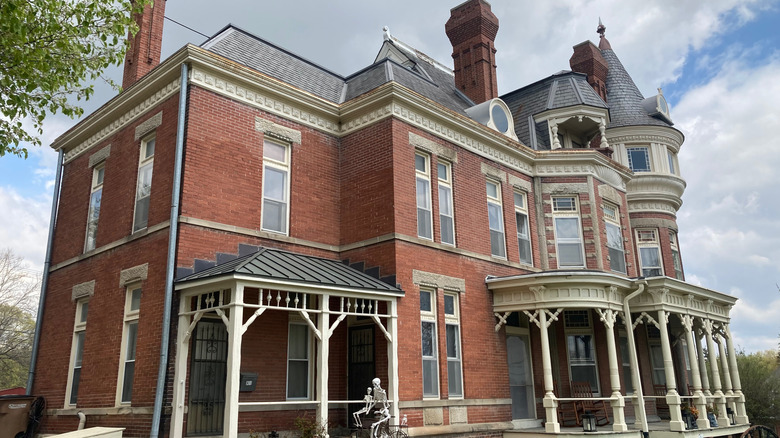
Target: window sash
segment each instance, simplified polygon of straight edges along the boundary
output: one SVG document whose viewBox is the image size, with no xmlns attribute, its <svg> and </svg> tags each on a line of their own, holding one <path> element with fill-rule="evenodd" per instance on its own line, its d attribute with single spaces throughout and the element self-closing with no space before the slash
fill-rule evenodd
<svg viewBox="0 0 780 438">
<path fill-rule="evenodd" d="M 595 396 L 600 393 L 599 387 L 598 372 L 596 359 L 595 340 L 592 334 L 583 334 L 579 333 L 567 335 L 567 348 L 569 359 L 569 368 L 572 381 L 588 381 Z"/>
<path fill-rule="evenodd" d="M 94 189 L 90 197 L 90 201 L 88 213 L 85 247 L 85 252 L 95 249 L 96 245 L 96 241 L 102 196 L 102 185 L 96 189 Z"/>
<path fill-rule="evenodd" d="M 617 225 L 607 222 L 606 224 L 607 244 L 610 262 L 610 270 L 626 274 L 626 269 L 625 254 L 623 246 L 623 238 L 621 228 Z"/>
<path fill-rule="evenodd" d="M 439 393 L 438 388 L 438 366 L 436 338 L 436 322 L 428 321 L 423 320 L 421 323 L 423 382 L 423 397 L 438 397 Z"/>
<path fill-rule="evenodd" d="M 582 237 L 579 217 L 555 217 L 555 224 L 556 242 L 558 262 L 560 267 L 585 267 Z"/>
<path fill-rule="evenodd" d="M 459 325 L 451 324 L 445 324 L 446 332 L 447 359 L 448 373 L 448 393 L 450 397 L 462 397 L 463 393 L 460 342 L 460 336 Z"/>
<path fill-rule="evenodd" d="M 288 355 L 287 378 L 287 399 L 309 399 L 309 380 L 310 370 L 309 349 L 310 351 L 308 326 L 303 324 L 291 323 L 288 329 Z"/>
<path fill-rule="evenodd" d="M 150 199 L 153 171 L 153 161 L 149 160 L 139 168 L 137 183 L 133 231 L 136 232 L 147 227 L 148 223 L 148 218 Z"/>
<path fill-rule="evenodd" d="M 647 147 L 634 147 L 630 148 L 627 148 L 627 153 L 629 168 L 634 172 L 647 172 L 651 171 L 650 165 L 649 152 Z"/>
<path fill-rule="evenodd" d="M 416 191 L 417 213 L 418 237 L 432 240 L 432 213 L 431 202 L 430 181 L 418 175 L 416 179 Z"/>
<path fill-rule="evenodd" d="M 454 227 L 454 219 L 453 210 L 452 191 L 451 187 L 440 182 L 438 188 L 440 220 L 440 238 L 442 243 L 455 246 Z"/>
<path fill-rule="evenodd" d="M 505 238 L 504 234 L 503 215 L 501 204 L 489 199 L 488 200 L 488 212 L 491 248 L 491 254 L 494 256 L 504 258 L 506 257 Z"/>
<path fill-rule="evenodd" d="M 639 246 L 640 259 L 640 263 L 642 270 L 642 275 L 645 277 L 661 276 L 663 274 L 661 262 L 660 250 L 658 246 Z"/>
<path fill-rule="evenodd" d="M 126 331 L 125 344 L 125 355 L 124 359 L 120 403 L 130 403 L 132 398 L 132 393 L 134 378 L 136 351 L 137 340 L 138 320 L 126 324 L 125 333 Z"/>
</svg>

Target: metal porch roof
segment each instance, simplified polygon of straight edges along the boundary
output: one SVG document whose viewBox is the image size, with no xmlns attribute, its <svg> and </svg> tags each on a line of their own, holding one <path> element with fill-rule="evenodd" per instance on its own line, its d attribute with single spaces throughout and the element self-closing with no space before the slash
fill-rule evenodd
<svg viewBox="0 0 780 438">
<path fill-rule="evenodd" d="M 304 285 L 331 286 L 335 288 L 342 288 L 360 290 L 374 290 L 380 292 L 403 295 L 404 291 L 351 267 L 340 261 L 307 255 L 271 248 L 262 248 L 257 252 L 237 258 L 202 271 L 188 275 L 175 281 L 176 284 L 227 276 L 237 275 L 297 283 Z"/>
</svg>

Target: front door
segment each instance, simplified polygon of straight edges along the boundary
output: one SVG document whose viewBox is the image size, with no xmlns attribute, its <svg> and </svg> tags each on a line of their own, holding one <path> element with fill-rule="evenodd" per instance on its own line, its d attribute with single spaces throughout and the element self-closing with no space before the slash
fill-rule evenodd
<svg viewBox="0 0 780 438">
<path fill-rule="evenodd" d="M 190 374 L 189 406 L 187 421 L 187 435 L 221 435 L 223 431 L 223 418 L 225 403 L 227 353 L 228 338 L 226 328 L 221 320 L 213 321 L 201 320 L 197 325 L 192 343 Z"/>
<path fill-rule="evenodd" d="M 535 418 L 535 408 L 531 362 L 529 336 L 526 334 L 507 334 L 507 354 L 510 388 L 510 392 L 512 403 L 512 419 L 531 419 Z"/>
<path fill-rule="evenodd" d="M 372 386 L 372 380 L 375 376 L 374 347 L 374 325 L 351 327 L 349 331 L 348 400 L 362 400 L 365 396 L 368 388 Z M 362 404 L 349 404 L 349 422 L 352 423 L 352 413 L 364 407 Z"/>
</svg>

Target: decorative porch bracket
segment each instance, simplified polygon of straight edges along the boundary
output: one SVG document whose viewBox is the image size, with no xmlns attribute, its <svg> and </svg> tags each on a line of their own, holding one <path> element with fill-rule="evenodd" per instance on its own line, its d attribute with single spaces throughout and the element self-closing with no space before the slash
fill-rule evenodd
<svg viewBox="0 0 780 438">
<path fill-rule="evenodd" d="M 645 319 L 649 324 L 653 324 L 656 328 L 660 329 L 659 323 L 651 316 L 645 312 L 642 312 L 637 318 L 634 322 L 632 326 L 632 329 L 636 329 L 636 328 L 639 324 L 643 324 Z"/>
<path fill-rule="evenodd" d="M 187 329 L 183 340 L 185 343 L 188 342 L 195 327 L 205 312 L 206 311 L 198 311 L 193 317 L 193 319 Z"/>
<path fill-rule="evenodd" d="M 336 327 L 348 316 L 345 314 L 341 314 L 337 319 L 329 328 L 326 335 L 326 338 L 329 339 L 335 331 Z M 327 315 L 324 316 L 327 317 Z"/>
<path fill-rule="evenodd" d="M 503 314 L 503 316 L 499 313 L 494 311 L 494 315 L 498 318 L 498 321 L 494 328 L 495 332 L 498 332 L 502 326 L 506 324 L 506 321 L 508 317 L 511 313 L 512 312 L 508 311 Z"/>
<path fill-rule="evenodd" d="M 391 343 L 393 342 L 392 335 L 389 333 L 381 322 L 378 316 L 374 315 L 371 315 L 371 317 L 383 333 L 387 341 Z"/>
<path fill-rule="evenodd" d="M 242 325 L 241 331 L 241 335 L 243 336 L 247 330 L 250 325 L 261 315 L 262 315 L 267 308 L 264 307 L 256 309 L 252 316 L 248 318 L 247 322 Z"/>
<path fill-rule="evenodd" d="M 322 339 L 322 335 L 320 331 L 313 322 L 310 318 L 308 312 L 299 309 L 298 311 L 307 324 L 311 329 L 314 333 L 317 339 L 321 341 Z"/>
</svg>

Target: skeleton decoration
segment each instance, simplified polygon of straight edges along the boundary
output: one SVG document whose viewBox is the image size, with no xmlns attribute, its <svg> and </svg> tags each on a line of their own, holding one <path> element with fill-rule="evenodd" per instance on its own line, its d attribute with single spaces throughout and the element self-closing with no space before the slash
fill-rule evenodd
<svg viewBox="0 0 780 438">
<path fill-rule="evenodd" d="M 365 404 L 363 408 L 353 413 L 353 417 L 356 427 L 361 428 L 363 427 L 361 419 L 361 415 L 369 415 L 373 409 L 379 419 L 371 425 L 371 437 L 378 438 L 379 430 L 382 425 L 387 425 L 391 417 L 386 391 L 380 385 L 381 382 L 379 378 L 374 378 L 372 381 L 373 387 L 368 387 L 367 392 L 363 399 Z"/>
</svg>

